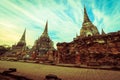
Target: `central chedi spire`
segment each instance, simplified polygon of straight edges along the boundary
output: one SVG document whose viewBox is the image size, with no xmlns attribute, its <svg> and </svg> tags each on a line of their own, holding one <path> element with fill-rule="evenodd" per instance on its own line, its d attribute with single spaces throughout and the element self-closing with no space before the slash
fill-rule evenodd
<svg viewBox="0 0 120 80">
<path fill-rule="evenodd" d="M 47 20 L 44 31 L 41 36 L 48 37 L 48 22 Z"/>
<path fill-rule="evenodd" d="M 84 6 L 84 24 L 86 22 L 90 22 L 90 20 L 87 14 L 86 8 Z"/>
<path fill-rule="evenodd" d="M 80 31 L 80 36 L 82 37 L 86 37 L 90 36 L 99 35 L 99 33 L 97 27 L 93 25 L 89 18 L 87 14 L 86 8 L 84 6 L 84 19 L 81 30 Z"/>
<path fill-rule="evenodd" d="M 53 42 L 50 38 L 48 34 L 48 22 L 47 20 L 44 31 L 40 37 L 40 38 L 37 39 L 39 40 L 36 40 L 32 48 L 32 52 L 34 52 L 38 54 L 38 55 L 42 55 L 46 54 L 49 50 L 54 50 L 53 43 Z"/>
</svg>

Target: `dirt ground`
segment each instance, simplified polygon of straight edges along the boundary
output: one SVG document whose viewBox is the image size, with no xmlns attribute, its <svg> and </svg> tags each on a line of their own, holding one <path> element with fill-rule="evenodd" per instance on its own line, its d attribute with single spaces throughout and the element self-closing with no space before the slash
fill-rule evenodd
<svg viewBox="0 0 120 80">
<path fill-rule="evenodd" d="M 63 80 L 120 80 L 120 71 L 104 70 L 90 69 L 76 68 L 64 67 L 54 66 L 46 65 L 31 63 L 17 62 L 1 61 L 0 62 L 0 72 L 1 72 L 8 69 L 9 68 L 16 68 L 17 70 L 18 71 L 13 73 L 13 74 L 27 77 L 28 78 L 35 80 L 44 80 L 45 76 L 49 74 L 53 74 L 56 75 Z"/>
</svg>

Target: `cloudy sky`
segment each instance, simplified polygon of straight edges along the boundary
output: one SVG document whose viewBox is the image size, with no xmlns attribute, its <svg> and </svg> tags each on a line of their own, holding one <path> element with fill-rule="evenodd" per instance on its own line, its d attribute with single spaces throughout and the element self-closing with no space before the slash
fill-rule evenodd
<svg viewBox="0 0 120 80">
<path fill-rule="evenodd" d="M 120 4 L 119 6 L 120 0 L 0 0 L 0 45 L 6 44 L 8 45 L 12 45 L 17 43 L 21 37 L 23 33 L 25 28 L 26 28 L 26 39 L 27 45 L 31 46 L 33 45 L 35 40 L 39 38 L 43 31 L 47 20 L 48 20 L 49 35 L 52 40 L 53 40 L 55 44 L 58 42 L 69 42 L 73 40 L 73 39 L 76 35 L 76 33 L 80 34 L 80 30 L 82 26 L 83 18 L 83 8 L 85 4 L 87 11 L 87 12 L 91 21 L 92 21 L 94 25 L 96 25 L 100 33 L 101 33 L 101 29 L 103 28 L 106 33 L 113 32 L 120 30 Z"/>
</svg>

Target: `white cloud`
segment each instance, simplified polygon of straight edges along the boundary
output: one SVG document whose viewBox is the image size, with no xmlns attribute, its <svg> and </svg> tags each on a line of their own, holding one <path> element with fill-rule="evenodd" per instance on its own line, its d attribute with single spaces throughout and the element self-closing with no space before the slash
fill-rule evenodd
<svg viewBox="0 0 120 80">
<path fill-rule="evenodd" d="M 55 32 L 54 34 L 50 34 L 50 36 L 55 43 L 55 44 L 58 42 L 67 42 L 72 41 L 76 34 L 77 31 L 78 35 L 81 27 L 82 27 L 83 13 L 83 4 L 78 0 L 67 0 L 67 3 L 65 4 L 62 2 L 65 0 L 61 0 L 59 3 L 51 0 L 36 0 L 32 2 L 28 2 L 27 0 L 15 2 L 15 0 L 10 1 L 2 0 L 1 0 L 2 1 L 0 4 L 0 32 L 0 36 L 2 36 L 0 39 L 0 44 L 6 43 L 11 44 L 13 44 L 19 40 L 25 28 L 27 29 L 26 36 L 27 45 L 33 45 L 35 40 L 39 38 L 42 33 L 47 20 L 48 20 L 48 23 L 49 33 L 54 32 Z M 104 7 L 108 5 L 103 5 L 102 8 L 99 9 L 97 6 L 101 7 L 99 5 L 95 5 L 95 2 L 90 3 L 90 0 L 88 5 L 88 2 L 86 5 L 90 7 L 91 6 L 94 16 L 95 19 L 93 23 L 98 27 L 98 28 L 100 32 L 101 28 L 104 28 L 106 32 L 114 31 L 120 29 L 115 27 L 116 25 L 118 28 L 119 23 L 118 21 L 120 20 L 119 13 L 116 8 L 111 12 L 111 15 L 108 15 L 104 13 L 106 12 Z M 72 14 L 66 14 L 70 12 Z M 5 40 L 5 42 L 1 42 L 1 41 Z M 117 5 L 118 9 L 119 8 L 118 6 L 120 5 Z M 67 10 L 67 11 L 66 13 L 65 11 Z M 69 8 L 70 6 L 70 10 Z M 5 4 L 7 5 L 4 5 Z"/>
<path fill-rule="evenodd" d="M 120 20 L 119 14 L 120 10 L 118 10 L 118 6 L 120 6 L 116 4 L 112 6 L 116 6 L 113 8 L 115 9 L 111 8 L 108 7 L 108 10 L 106 10 L 106 7 L 109 6 L 111 5 L 108 5 L 109 1 L 108 3 L 106 2 L 102 2 L 107 4 L 104 4 L 103 4 L 101 8 L 101 9 L 96 8 L 95 4 L 92 6 L 93 10 L 92 9 L 95 19 L 93 23 L 97 26 L 100 32 L 101 32 L 101 28 L 103 28 L 104 29 L 106 33 L 113 32 L 120 30 L 119 23 L 118 21 Z M 96 6 L 99 7 L 101 6 Z M 115 1 L 114 3 L 116 3 Z"/>
</svg>

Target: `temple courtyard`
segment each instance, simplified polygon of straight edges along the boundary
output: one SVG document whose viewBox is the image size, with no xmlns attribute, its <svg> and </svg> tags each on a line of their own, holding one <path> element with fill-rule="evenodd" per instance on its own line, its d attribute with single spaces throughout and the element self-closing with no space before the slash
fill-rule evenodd
<svg viewBox="0 0 120 80">
<path fill-rule="evenodd" d="M 50 65 L 46 65 L 33 63 L 17 62 L 4 61 L 0 61 L 0 73 L 2 73 L 4 71 L 9 69 L 10 68 L 16 68 L 17 70 L 17 72 L 10 73 L 16 75 L 23 76 L 32 80 L 44 80 L 46 75 L 51 74 L 57 75 L 57 77 L 61 78 L 63 80 L 120 80 L 120 71 L 107 70 L 91 69 L 80 68 L 66 67 L 54 66 Z"/>
</svg>

